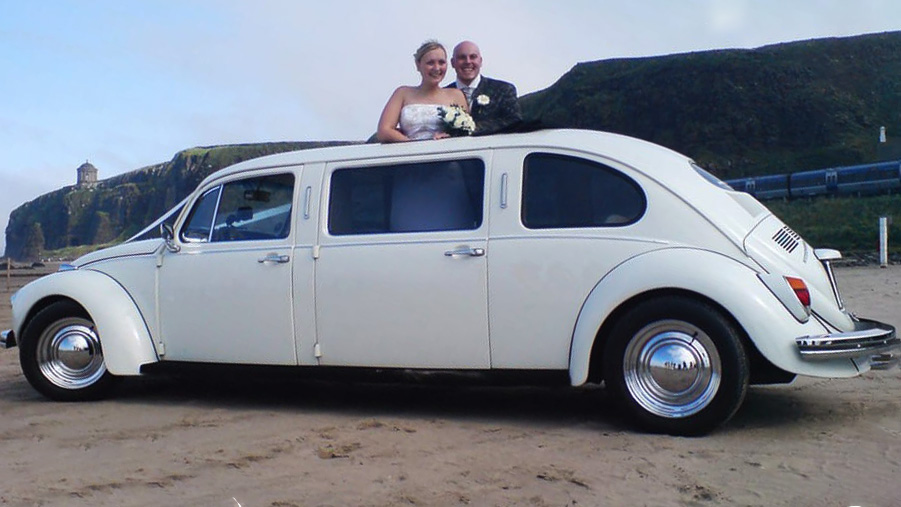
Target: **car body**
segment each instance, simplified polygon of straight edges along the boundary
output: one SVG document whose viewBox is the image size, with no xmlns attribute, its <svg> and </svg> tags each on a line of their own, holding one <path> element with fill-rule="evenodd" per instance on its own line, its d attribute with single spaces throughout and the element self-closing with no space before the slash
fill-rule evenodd
<svg viewBox="0 0 901 507">
<path fill-rule="evenodd" d="M 208 176 L 162 228 L 162 239 L 140 235 L 120 245 L 87 254 L 59 272 L 32 282 L 13 296 L 13 329 L 3 334 L 3 345 L 19 345 L 24 374 L 39 391 L 54 399 L 87 399 L 105 395 L 115 377 L 151 373 L 161 365 L 231 364 L 293 366 L 307 371 L 355 368 L 413 371 L 556 373 L 574 386 L 603 380 L 644 428 L 677 434 L 702 434 L 729 419 L 739 407 L 750 383 L 789 382 L 797 375 L 849 377 L 896 364 L 899 342 L 892 326 L 856 318 L 844 308 L 829 262 L 840 257 L 837 251 L 815 250 L 750 195 L 730 189 L 682 155 L 650 143 L 620 135 L 580 130 L 548 130 L 539 132 L 407 143 L 334 147 L 273 155 L 240 163 Z"/>
</svg>

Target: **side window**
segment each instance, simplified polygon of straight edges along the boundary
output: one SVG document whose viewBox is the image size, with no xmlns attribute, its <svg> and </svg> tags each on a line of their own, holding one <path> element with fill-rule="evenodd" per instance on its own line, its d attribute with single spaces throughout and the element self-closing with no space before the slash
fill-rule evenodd
<svg viewBox="0 0 901 507">
<path fill-rule="evenodd" d="M 617 170 L 599 163 L 571 156 L 543 153 L 532 153 L 526 157 L 524 164 L 524 175 L 521 217 L 524 225 L 531 229 L 554 228 L 573 228 L 623 226 L 636 222 L 645 212 L 647 202 L 643 192 L 636 182 Z"/>
<path fill-rule="evenodd" d="M 336 170 L 331 177 L 328 228 L 331 235 L 374 234 L 478 229 L 482 223 L 485 170 L 483 161 L 479 159 L 458 160 L 340 169 Z"/>
<path fill-rule="evenodd" d="M 294 174 L 281 174 L 251 178 L 230 182 L 223 185 L 214 221 L 211 238 L 212 242 L 259 240 L 270 240 L 286 238 L 290 231 L 294 184 Z"/>
<path fill-rule="evenodd" d="M 204 242 L 209 241 L 212 222 L 221 188 L 221 186 L 217 186 L 202 195 L 193 208 L 182 230 L 181 235 L 182 240 L 190 242 Z"/>
</svg>

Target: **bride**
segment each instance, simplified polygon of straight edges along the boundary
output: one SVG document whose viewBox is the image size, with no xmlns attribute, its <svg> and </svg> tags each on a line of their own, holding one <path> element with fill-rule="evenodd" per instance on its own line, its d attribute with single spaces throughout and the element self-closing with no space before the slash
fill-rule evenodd
<svg viewBox="0 0 901 507">
<path fill-rule="evenodd" d="M 467 101 L 460 90 L 452 88 L 441 88 L 440 83 L 445 77 L 447 69 L 447 54 L 445 49 L 439 42 L 430 40 L 422 44 L 414 55 L 417 69 L 421 76 L 421 83 L 417 86 L 402 86 L 396 89 L 385 106 L 379 120 L 377 138 L 381 142 L 399 142 L 413 140 L 438 139 L 449 136 L 442 129 L 442 121 L 438 114 L 438 106 L 459 105 L 468 111 Z"/>
<path fill-rule="evenodd" d="M 395 167 L 391 178 L 389 232 L 416 232 L 471 229 L 476 226 L 461 164 L 458 160 L 414 164 L 401 164 Z M 419 86 L 401 86 L 392 94 L 381 115 L 376 136 L 381 143 L 444 138 L 449 136 L 443 129 L 443 121 L 439 115 L 439 106 L 459 105 L 468 111 L 466 99 L 461 90 L 439 87 L 447 72 L 447 58 L 445 48 L 437 41 L 426 41 L 414 54 L 417 69 L 422 76 Z"/>
</svg>

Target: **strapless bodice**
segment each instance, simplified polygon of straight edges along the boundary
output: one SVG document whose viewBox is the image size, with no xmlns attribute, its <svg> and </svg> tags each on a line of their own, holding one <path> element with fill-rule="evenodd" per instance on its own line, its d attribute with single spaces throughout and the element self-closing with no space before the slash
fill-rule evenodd
<svg viewBox="0 0 901 507">
<path fill-rule="evenodd" d="M 433 139 L 434 134 L 442 131 L 442 121 L 438 114 L 438 110 L 439 106 L 434 104 L 410 104 L 403 107 L 400 116 L 400 129 L 407 137 L 413 140 L 418 140 Z"/>
</svg>

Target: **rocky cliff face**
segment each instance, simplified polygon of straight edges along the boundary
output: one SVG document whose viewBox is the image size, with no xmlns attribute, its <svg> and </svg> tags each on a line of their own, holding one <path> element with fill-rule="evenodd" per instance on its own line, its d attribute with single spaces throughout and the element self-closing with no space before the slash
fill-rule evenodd
<svg viewBox="0 0 901 507">
<path fill-rule="evenodd" d="M 98 245 L 127 239 L 176 204 L 195 188 L 204 177 L 217 170 L 241 161 L 274 153 L 349 143 L 345 142 L 285 142 L 194 148 L 180 152 L 169 162 L 143 168 L 102 181 L 92 186 L 69 186 L 41 196 L 21 206 L 12 212 L 6 232 L 6 256 L 23 260 L 40 258 L 45 252 L 86 245 Z"/>
</svg>

